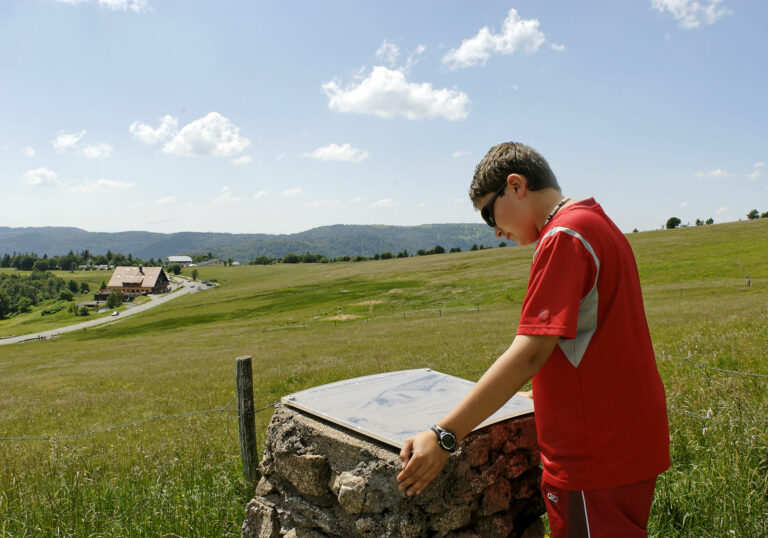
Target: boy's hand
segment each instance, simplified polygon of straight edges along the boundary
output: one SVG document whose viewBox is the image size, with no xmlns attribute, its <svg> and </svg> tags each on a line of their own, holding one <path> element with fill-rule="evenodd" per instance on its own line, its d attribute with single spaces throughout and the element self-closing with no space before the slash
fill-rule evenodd
<svg viewBox="0 0 768 538">
<path fill-rule="evenodd" d="M 397 477 L 400 490 L 407 490 L 407 496 L 421 493 L 441 471 L 451 454 L 438 446 L 437 437 L 433 431 L 427 430 L 406 440 L 401 451 L 400 456 L 404 468 Z"/>
</svg>

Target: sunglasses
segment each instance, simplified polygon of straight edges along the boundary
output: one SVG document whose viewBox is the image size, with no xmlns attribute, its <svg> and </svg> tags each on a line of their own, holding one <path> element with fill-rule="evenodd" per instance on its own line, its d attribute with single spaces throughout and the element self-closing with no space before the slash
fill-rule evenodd
<svg viewBox="0 0 768 538">
<path fill-rule="evenodd" d="M 488 226 L 492 228 L 496 228 L 496 224 L 494 216 L 493 206 L 496 199 L 498 197 L 503 193 L 507 185 L 506 180 L 500 187 L 493 195 L 484 205 L 481 210 L 481 216 Z"/>
</svg>

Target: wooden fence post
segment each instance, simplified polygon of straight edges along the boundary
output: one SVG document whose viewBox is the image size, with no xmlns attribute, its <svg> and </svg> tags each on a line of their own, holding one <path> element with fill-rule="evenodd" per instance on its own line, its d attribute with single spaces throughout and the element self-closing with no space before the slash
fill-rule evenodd
<svg viewBox="0 0 768 538">
<path fill-rule="evenodd" d="M 237 405 L 239 421 L 239 436 L 244 477 L 248 482 L 253 484 L 257 482 L 259 477 L 258 464 L 258 454 L 256 440 L 254 403 L 252 370 L 252 356 L 244 356 L 236 358 L 237 368 Z"/>
</svg>

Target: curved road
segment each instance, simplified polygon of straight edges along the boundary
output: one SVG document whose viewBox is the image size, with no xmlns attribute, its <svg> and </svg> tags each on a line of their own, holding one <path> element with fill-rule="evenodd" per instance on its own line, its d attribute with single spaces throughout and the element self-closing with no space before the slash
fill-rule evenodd
<svg viewBox="0 0 768 538">
<path fill-rule="evenodd" d="M 50 338 L 54 337 L 63 333 L 76 331 L 109 323 L 115 323 L 126 317 L 134 315 L 184 295 L 207 289 L 198 282 L 194 282 L 182 279 L 173 279 L 179 282 L 181 289 L 164 295 L 150 295 L 150 301 L 140 305 L 128 308 L 115 317 L 109 316 L 59 328 L 36 333 L 23 335 L 0 339 L 0 345 L 5 345 L 22 342 Z"/>
</svg>

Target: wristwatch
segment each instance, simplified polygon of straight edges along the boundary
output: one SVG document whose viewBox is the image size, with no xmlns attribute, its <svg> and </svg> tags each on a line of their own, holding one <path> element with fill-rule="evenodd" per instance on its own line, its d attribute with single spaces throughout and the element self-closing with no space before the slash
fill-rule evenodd
<svg viewBox="0 0 768 538">
<path fill-rule="evenodd" d="M 456 448 L 457 444 L 457 440 L 454 433 L 441 427 L 437 425 L 433 425 L 430 429 L 436 434 L 438 441 L 439 446 L 443 449 L 449 452 L 453 452 Z"/>
</svg>

